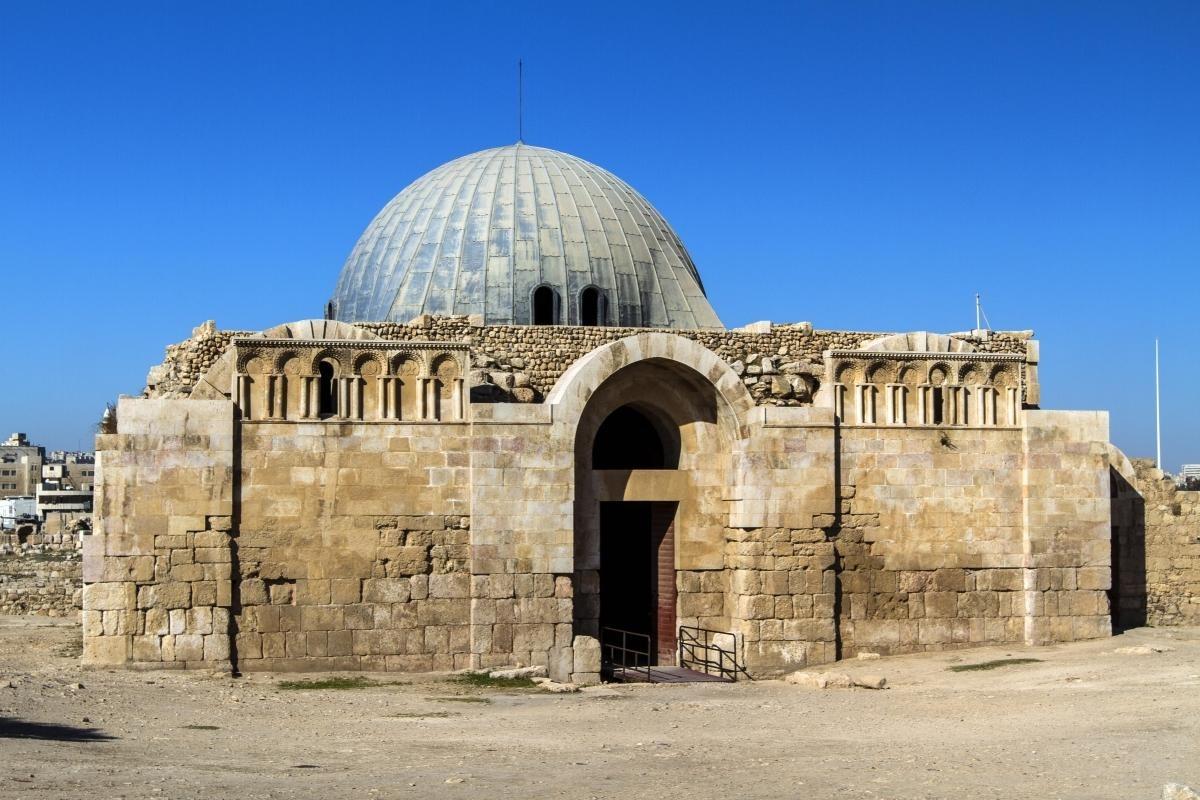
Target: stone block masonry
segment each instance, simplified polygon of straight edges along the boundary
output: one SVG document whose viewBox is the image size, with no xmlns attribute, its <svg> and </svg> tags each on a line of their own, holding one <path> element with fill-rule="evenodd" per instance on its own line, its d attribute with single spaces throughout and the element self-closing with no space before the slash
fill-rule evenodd
<svg viewBox="0 0 1200 800">
<path fill-rule="evenodd" d="M 634 335 L 645 329 L 611 327 L 479 325 L 466 316 L 426 316 L 409 323 L 359 323 L 356 327 L 392 341 L 464 342 L 471 344 L 471 391 L 474 400 L 488 402 L 540 402 L 572 363 L 600 346 Z M 822 353 L 827 350 L 853 349 L 886 333 L 815 330 L 807 322 L 787 325 L 770 325 L 763 332 L 682 330 L 669 332 L 696 341 L 729 363 L 759 405 L 810 405 L 824 373 Z M 185 397 L 204 373 L 231 344 L 234 337 L 247 336 L 249 332 L 217 330 L 211 322 L 196 328 L 191 339 L 168 347 L 164 362 L 151 370 L 145 392 L 148 397 Z M 1029 332 L 995 332 L 985 339 L 959 335 L 981 353 L 1026 354 Z"/>
<path fill-rule="evenodd" d="M 227 401 L 189 400 L 182 409 L 168 400 L 120 400 L 118 407 L 121 433 L 97 436 L 96 532 L 84 538 L 83 589 L 84 664 L 96 665 L 122 663 L 160 667 L 230 668 L 230 634 L 234 473 L 233 417 Z"/>
<path fill-rule="evenodd" d="M 78 550 L 35 551 L 26 549 L 0 555 L 0 614 L 26 614 L 78 619 L 82 600 L 81 593 L 81 560 Z"/>
<path fill-rule="evenodd" d="M 261 338 L 240 340 L 202 378 L 200 397 L 122 399 L 118 433 L 100 437 L 96 529 L 84 545 L 84 659 L 89 665 L 256 670 L 446 670 L 520 664 L 544 665 L 555 679 L 595 679 L 595 654 L 606 623 L 605 545 L 620 533 L 601 521 L 606 503 L 653 503 L 650 525 L 673 541 L 675 591 L 662 589 L 672 559 L 654 551 L 654 595 L 672 606 L 651 609 L 660 653 L 672 625 L 698 626 L 736 638 L 748 671 L 764 677 L 866 651 L 896 653 L 1003 642 L 1042 643 L 1108 635 L 1112 521 L 1106 415 L 1039 411 L 1014 395 L 1038 354 L 1026 335 L 996 334 L 974 340 L 918 334 L 893 337 L 813 331 L 803 324 L 751 331 L 670 333 L 611 329 L 479 327 L 462 318 L 429 318 L 407 325 L 288 324 Z M 488 398 L 462 396 L 460 376 L 474 368 L 503 391 Z M 640 414 L 646 429 L 608 427 L 622 409 Z M 999 415 L 986 402 L 1000 387 L 1018 399 Z M 917 395 L 925 412 L 953 410 L 952 417 L 898 413 Z M 264 362 L 258 373 L 233 362 L 242 347 Z M 1184 586 L 1191 573 L 1171 562 L 1171 587 Z M 780 393 L 762 389 L 764 376 L 780 377 Z M 815 389 L 829 378 L 852 395 Z M 317 364 L 333 365 L 333 376 L 309 375 Z M 296 399 L 288 392 L 303 381 L 315 382 Z"/>
<path fill-rule="evenodd" d="M 1157 626 L 1200 624 L 1200 492 L 1182 490 L 1149 459 L 1135 459 L 1131 462 L 1117 461 L 1124 471 L 1113 470 L 1113 545 L 1117 623 L 1124 628 L 1147 624 Z"/>
</svg>

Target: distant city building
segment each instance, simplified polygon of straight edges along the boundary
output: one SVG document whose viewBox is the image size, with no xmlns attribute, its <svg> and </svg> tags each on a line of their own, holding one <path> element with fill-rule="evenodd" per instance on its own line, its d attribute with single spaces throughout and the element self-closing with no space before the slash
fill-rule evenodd
<svg viewBox="0 0 1200 800">
<path fill-rule="evenodd" d="M 1183 464 L 1179 476 L 1179 484 L 1183 487 L 1190 490 L 1193 489 L 1200 490 L 1200 464 Z"/>
<path fill-rule="evenodd" d="M 47 457 L 45 448 L 31 443 L 26 434 L 17 432 L 0 445 L 0 499 L 14 501 L 0 507 L 0 524 L 11 528 L 10 520 L 20 517 L 31 518 L 55 528 L 72 523 L 80 516 L 91 513 L 96 468 L 94 454 L 86 452 L 56 450 Z"/>
<path fill-rule="evenodd" d="M 10 497 L 0 498 L 0 529 L 11 530 L 15 528 L 18 522 L 25 521 L 32 521 L 36 516 L 36 498 L 32 496 L 12 496 Z"/>
<path fill-rule="evenodd" d="M 94 460 L 80 461 L 73 460 L 56 463 L 49 461 L 43 464 L 41 486 L 45 490 L 64 490 L 68 489 L 91 492 L 94 484 L 95 465 Z"/>
<path fill-rule="evenodd" d="M 42 465 L 45 459 L 44 448 L 31 444 L 24 433 L 16 432 L 0 445 L 0 498 L 16 496 L 26 496 L 35 494 L 41 482 Z"/>
<path fill-rule="evenodd" d="M 45 461 L 55 463 L 80 463 L 95 464 L 95 459 L 94 454 L 90 452 L 79 451 L 51 450 L 46 456 Z"/>
</svg>

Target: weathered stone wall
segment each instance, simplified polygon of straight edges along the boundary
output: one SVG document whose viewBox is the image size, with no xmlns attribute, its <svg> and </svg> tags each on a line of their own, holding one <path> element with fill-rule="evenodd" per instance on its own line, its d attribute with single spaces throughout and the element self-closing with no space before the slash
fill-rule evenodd
<svg viewBox="0 0 1200 800">
<path fill-rule="evenodd" d="M 1022 489 L 1023 454 L 1020 429 L 958 429 L 946 431 L 914 428 L 845 427 L 841 432 L 841 491 L 843 497 L 840 518 L 834 522 L 839 563 L 839 620 L 844 656 L 862 650 L 887 653 L 945 648 L 983 642 L 1021 641 L 1024 635 Z"/>
<path fill-rule="evenodd" d="M 228 348 L 235 337 L 253 335 L 251 331 L 219 331 L 211 320 L 193 330 L 191 338 L 167 347 L 165 357 L 162 363 L 151 368 L 147 376 L 146 397 L 167 398 L 186 396 L 190 393 L 196 382 Z"/>
<path fill-rule="evenodd" d="M 1093 638 L 1112 634 L 1108 592 L 1111 587 L 1111 517 L 1108 412 L 1027 411 L 1022 429 L 1025 471 L 1022 483 L 1025 550 L 1026 642 L 1037 644 Z"/>
<path fill-rule="evenodd" d="M 1094 415 L 1059 412 L 1027 412 L 1023 430 L 887 431 L 885 443 L 848 435 L 844 439 L 844 490 L 854 495 L 840 537 L 844 654 L 860 649 L 938 649 L 990 641 L 1068 641 L 1108 635 L 1109 556 L 1107 548 L 1108 503 L 1101 491 L 1108 471 L 1103 446 L 1107 438 L 1106 423 Z"/>
<path fill-rule="evenodd" d="M 540 402 L 570 365 L 597 347 L 646 331 L 632 328 L 565 326 L 479 326 L 466 316 L 423 317 L 411 323 L 360 323 L 356 326 L 389 340 L 412 341 L 469 342 L 471 346 L 472 399 L 485 402 Z M 769 332 L 679 330 L 670 332 L 702 344 L 729 364 L 743 381 L 757 403 L 768 405 L 808 405 L 824 374 L 821 354 L 828 349 L 852 349 L 885 333 L 815 330 L 807 323 L 770 326 Z M 186 396 L 199 377 L 211 366 L 236 336 L 248 336 L 249 332 L 219 331 L 208 322 L 195 330 L 191 339 L 169 347 L 164 362 L 150 371 L 145 394 L 148 398 Z M 993 332 L 986 340 L 958 334 L 981 352 L 1025 354 L 1029 332 Z"/>
<path fill-rule="evenodd" d="M 1140 523 L 1144 533 L 1144 566 L 1145 622 L 1157 626 L 1200 624 L 1200 492 L 1181 490 L 1148 459 L 1134 459 L 1133 464 L 1136 471 L 1136 487 L 1142 499 L 1140 510 L 1145 514 Z M 1136 583 L 1136 570 L 1132 570 L 1133 579 Z"/>
<path fill-rule="evenodd" d="M 358 669 L 423 671 L 469 667 L 470 569 L 469 432 L 466 424 L 404 424 L 386 425 L 254 422 L 241 424 L 235 573 L 237 577 L 236 656 L 242 670 L 315 670 Z"/>
<path fill-rule="evenodd" d="M 231 593 L 234 442 L 232 404 L 218 400 L 121 400 L 118 405 L 119 433 L 97 436 L 96 530 L 84 538 L 83 593 L 84 664 L 93 665 L 122 664 L 183 668 L 230 668 L 229 632 Z"/>
<path fill-rule="evenodd" d="M 81 563 L 79 550 L 72 548 L 61 550 L 32 549 L 28 548 L 0 555 L 0 614 L 28 614 L 55 617 L 78 618 L 81 601 Z"/>
<path fill-rule="evenodd" d="M 749 670 L 765 676 L 863 651 L 902 652 L 985 643 L 1063 641 L 1107 635 L 1110 508 L 1105 415 L 1028 411 L 984 425 L 867 424 L 859 415 L 840 423 L 832 406 L 778 407 L 756 394 L 748 367 L 779 356 L 803 358 L 818 331 L 673 335 L 647 331 L 592 349 L 557 376 L 577 352 L 615 329 L 511 328 L 512 340 L 460 320 L 433 319 L 384 332 L 432 341 L 467 336 L 474 351 L 553 387 L 538 403 L 475 402 L 451 414 L 394 419 L 380 413 L 298 421 L 248 413 L 229 400 L 122 400 L 118 434 L 100 437 L 98 527 L 85 546 L 85 659 L 88 663 L 284 670 L 438 670 L 517 663 L 546 664 L 555 678 L 596 672 L 574 649 L 599 632 L 599 503 L 619 501 L 674 503 L 677 623 L 721 630 L 737 638 Z M 599 429 L 613 411 L 631 402 L 653 414 L 659 430 L 677 432 L 678 465 L 661 469 L 595 467 L 590 453 Z M 346 355 L 368 346 L 356 339 L 320 347 Z M 738 336 L 760 356 L 729 362 Z M 351 403 L 378 393 L 350 390 Z M 510 350 L 483 349 L 489 336 Z M 712 335 L 718 352 L 696 341 Z"/>
<path fill-rule="evenodd" d="M 573 486 L 574 440 L 565 426 L 552 424 L 548 407 L 493 405 L 474 408 L 471 501 L 474 510 L 472 540 L 474 593 L 471 602 L 472 648 L 482 666 L 502 664 L 513 660 L 550 666 L 552 674 L 565 678 L 573 669 L 573 600 L 575 596 L 573 538 Z"/>
</svg>

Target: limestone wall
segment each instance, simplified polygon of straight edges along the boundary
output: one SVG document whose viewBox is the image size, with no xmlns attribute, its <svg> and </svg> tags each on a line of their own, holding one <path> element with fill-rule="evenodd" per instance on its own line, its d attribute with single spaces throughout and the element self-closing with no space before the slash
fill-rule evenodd
<svg viewBox="0 0 1200 800">
<path fill-rule="evenodd" d="M 749 368 L 777 356 L 804 358 L 822 334 L 802 328 L 676 336 L 644 330 L 576 357 L 576 350 L 626 331 L 598 329 L 476 328 L 464 320 L 430 319 L 421 326 L 375 326 L 381 333 L 431 341 L 465 337 L 473 353 L 555 385 L 538 403 L 470 402 L 448 414 L 360 413 L 362 398 L 388 395 L 349 387 L 350 413 L 296 421 L 280 411 L 286 383 L 268 379 L 262 417 L 230 400 L 163 399 L 122 400 L 118 434 L 99 437 L 97 528 L 85 541 L 84 625 L 86 663 L 263 670 L 443 670 L 519 662 L 547 665 L 555 678 L 596 672 L 576 641 L 599 633 L 599 503 L 614 501 L 673 502 L 678 623 L 723 631 L 737 639 L 749 670 L 764 676 L 861 652 L 906 652 L 994 642 L 1041 643 L 1107 635 L 1111 508 L 1105 414 L 1030 411 L 950 425 L 876 424 L 861 412 L 838 421 L 834 406 L 778 407 L 755 388 Z M 631 402 L 648 411 L 676 439 L 677 463 L 655 469 L 596 467 L 591 448 L 609 414 Z M 365 335 L 341 345 L 318 339 L 323 352 L 387 349 Z M 979 346 L 1025 348 L 1025 338 L 1017 335 L 975 343 Z M 735 358 L 745 346 L 759 358 Z M 696 340 L 714 336 L 711 351 Z"/>
<path fill-rule="evenodd" d="M 161 667 L 229 667 L 229 634 L 232 556 L 230 538 L 233 509 L 234 446 L 232 405 L 226 401 L 123 400 L 118 403 L 120 433 L 97 436 L 96 526 L 93 533 L 84 537 L 83 593 L 84 663 L 94 665 L 130 663 Z"/>
<path fill-rule="evenodd" d="M 9 553 L 0 554 L 0 614 L 28 614 L 55 617 L 78 618 L 81 601 L 81 562 L 79 552 L 73 548 L 68 550 L 19 550 Z"/>
<path fill-rule="evenodd" d="M 574 538 L 573 533 L 573 437 L 565 425 L 554 425 L 548 407 L 495 405 L 474 408 L 471 503 L 474 510 L 472 540 L 474 594 L 471 603 L 472 649 L 482 665 L 495 665 L 514 660 L 551 666 L 553 674 L 565 677 L 573 671 Z"/>
<path fill-rule="evenodd" d="M 572 363 L 602 345 L 641 333 L 647 329 L 568 326 L 479 326 L 466 316 L 422 317 L 412 323 L 361 323 L 356 326 L 388 340 L 460 342 L 471 343 L 472 395 L 475 400 L 490 402 L 540 402 Z M 679 330 L 670 332 L 702 344 L 729 364 L 745 383 L 757 403 L 769 405 L 808 405 L 824 375 L 821 353 L 829 349 L 852 349 L 884 333 L 814 330 L 808 322 L 788 325 L 764 325 L 764 332 Z M 145 393 L 149 397 L 186 396 L 207 368 L 228 348 L 234 336 L 245 336 L 247 332 L 218 331 L 210 322 L 194 330 L 193 338 L 167 348 L 165 361 L 151 370 Z M 957 334 L 980 352 L 1026 354 L 1029 332 L 994 332 L 985 340 Z"/>
<path fill-rule="evenodd" d="M 241 424 L 235 573 L 237 577 L 236 656 L 241 670 L 299 670 L 384 669 L 414 671 L 447 670 L 469 666 L 470 567 L 469 434 L 466 424 L 415 424 L 289 423 L 255 422 Z"/>
<path fill-rule="evenodd" d="M 1132 508 L 1144 514 L 1134 527 L 1132 539 L 1125 539 L 1137 547 L 1140 532 L 1144 551 L 1144 574 L 1138 575 L 1136 560 L 1125 573 L 1130 579 L 1125 596 L 1134 595 L 1138 588 L 1143 589 L 1145 598 L 1145 623 L 1155 626 L 1200 624 L 1200 491 L 1182 491 L 1148 459 L 1133 460 L 1136 473 L 1136 487 L 1142 500 Z"/>
<path fill-rule="evenodd" d="M 894 652 L 952 647 L 984 642 L 1063 641 L 1108 635 L 1108 527 L 1106 423 L 1088 414 L 1027 412 L 1024 429 L 915 429 L 845 428 L 842 435 L 841 518 L 837 522 L 839 621 L 843 656 L 862 650 Z"/>
</svg>

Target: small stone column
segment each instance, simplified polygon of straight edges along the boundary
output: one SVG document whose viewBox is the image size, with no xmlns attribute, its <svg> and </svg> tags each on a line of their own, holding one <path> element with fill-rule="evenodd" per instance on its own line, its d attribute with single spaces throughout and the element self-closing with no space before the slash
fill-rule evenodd
<svg viewBox="0 0 1200 800">
<path fill-rule="evenodd" d="M 301 381 L 300 404 L 299 414 L 302 419 L 310 419 L 312 415 L 312 406 L 310 400 L 310 396 L 313 379 L 311 376 L 302 376 Z"/>
<path fill-rule="evenodd" d="M 286 379 L 284 375 L 278 374 L 268 375 L 268 416 L 272 419 L 285 419 Z"/>
<path fill-rule="evenodd" d="M 248 375 L 239 375 L 236 380 L 237 392 L 237 404 L 241 412 L 241 418 L 245 420 L 251 419 L 252 409 L 251 410 L 253 379 Z"/>
<path fill-rule="evenodd" d="M 465 411 L 465 383 L 463 378 L 459 377 L 454 379 L 453 390 L 453 398 L 454 418 L 458 420 L 465 420 L 466 416 Z"/>
<path fill-rule="evenodd" d="M 858 414 L 858 420 L 860 424 L 876 424 L 876 387 L 871 384 L 860 384 L 856 387 Z"/>
<path fill-rule="evenodd" d="M 338 379 L 338 391 L 339 395 L 338 400 L 337 416 L 340 420 L 349 418 L 350 410 L 350 383 L 348 377 L 342 377 Z"/>
<path fill-rule="evenodd" d="M 918 403 L 918 424 L 922 425 L 926 425 L 930 424 L 930 414 L 929 409 L 932 385 L 921 385 L 917 387 Z"/>
<path fill-rule="evenodd" d="M 379 419 L 384 420 L 389 418 L 390 383 L 393 379 L 386 376 L 379 376 L 377 384 L 377 413 Z"/>
<path fill-rule="evenodd" d="M 429 419 L 428 387 L 430 380 L 426 378 L 417 378 L 417 395 L 418 401 L 417 418 L 421 420 Z"/>
<path fill-rule="evenodd" d="M 352 376 L 347 379 L 350 387 L 350 409 L 349 418 L 356 420 L 361 420 L 363 416 L 363 380 L 357 376 Z"/>
<path fill-rule="evenodd" d="M 907 387 L 902 384 L 890 384 L 886 387 L 887 395 L 887 415 L 888 423 L 894 425 L 907 425 Z"/>
</svg>

